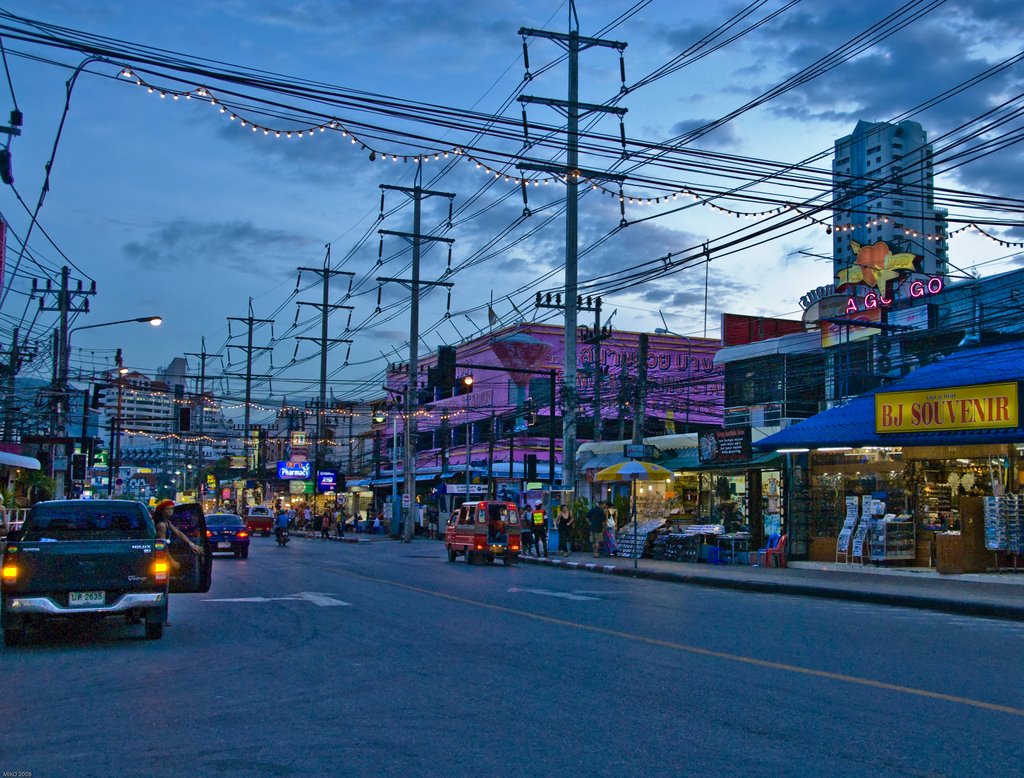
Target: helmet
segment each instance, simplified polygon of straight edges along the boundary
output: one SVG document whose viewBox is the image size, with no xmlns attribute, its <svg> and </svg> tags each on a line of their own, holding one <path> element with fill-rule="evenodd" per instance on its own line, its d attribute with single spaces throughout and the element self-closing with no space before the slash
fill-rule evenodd
<svg viewBox="0 0 1024 778">
<path fill-rule="evenodd" d="M 166 507 L 173 507 L 175 504 L 173 500 L 165 499 L 158 502 L 154 507 L 154 513 L 159 511 Z"/>
</svg>

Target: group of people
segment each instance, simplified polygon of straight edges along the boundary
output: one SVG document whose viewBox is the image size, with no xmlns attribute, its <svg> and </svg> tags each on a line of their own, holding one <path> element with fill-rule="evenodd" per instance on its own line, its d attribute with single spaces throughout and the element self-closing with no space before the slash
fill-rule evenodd
<svg viewBox="0 0 1024 778">
<path fill-rule="evenodd" d="M 332 532 L 338 537 L 344 537 L 345 526 L 348 520 L 344 507 L 338 506 L 332 511 L 326 511 L 317 515 L 309 506 L 301 506 L 297 509 L 291 507 L 285 508 L 279 501 L 275 507 L 276 525 L 319 534 L 322 539 L 329 539 Z"/>
<path fill-rule="evenodd" d="M 617 527 L 617 511 L 609 501 L 595 503 L 586 515 L 590 533 L 590 539 L 594 556 L 617 556 L 618 550 L 615 538 Z M 528 520 L 524 521 L 523 544 L 523 552 L 548 557 L 547 521 L 541 503 L 539 502 L 528 514 Z M 569 504 L 562 504 L 557 509 L 555 521 L 558 532 L 558 555 L 569 556 L 571 551 L 570 542 L 575 520 Z"/>
<path fill-rule="evenodd" d="M 589 524 L 590 538 L 594 557 L 617 555 L 618 549 L 615 538 L 615 533 L 617 529 L 617 511 L 609 501 L 595 503 L 587 514 Z"/>
</svg>

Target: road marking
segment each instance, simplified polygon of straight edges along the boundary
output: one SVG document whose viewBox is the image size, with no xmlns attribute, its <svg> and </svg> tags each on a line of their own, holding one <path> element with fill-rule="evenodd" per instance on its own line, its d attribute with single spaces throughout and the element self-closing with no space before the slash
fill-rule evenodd
<svg viewBox="0 0 1024 778">
<path fill-rule="evenodd" d="M 459 603 L 557 625 L 682 652 L 763 668 L 826 679 L 858 686 L 884 690 L 906 695 L 938 700 L 979 709 L 1003 713 L 1024 718 L 1024 709 L 995 703 L 855 676 L 821 670 L 708 649 L 576 622 L 467 598 L 399 582 L 351 572 L 344 573 L 362 580 L 390 585 L 394 587 Z"/>
<path fill-rule="evenodd" d="M 508 592 L 516 593 L 520 592 L 525 593 L 530 593 L 545 596 L 577 601 L 597 601 L 599 598 L 577 594 L 539 589 L 525 588 L 509 588 Z"/>
<path fill-rule="evenodd" d="M 307 601 L 321 607 L 350 606 L 350 603 L 336 599 L 330 595 L 314 592 L 301 592 L 291 596 L 278 597 L 208 598 L 201 600 L 205 602 L 227 602 L 250 603 L 262 603 L 278 601 Z"/>
</svg>

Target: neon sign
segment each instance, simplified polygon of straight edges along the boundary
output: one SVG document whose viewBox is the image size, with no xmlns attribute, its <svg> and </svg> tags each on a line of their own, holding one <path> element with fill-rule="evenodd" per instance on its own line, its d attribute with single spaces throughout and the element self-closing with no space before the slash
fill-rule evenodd
<svg viewBox="0 0 1024 778">
<path fill-rule="evenodd" d="M 849 314 L 867 310 L 886 307 L 892 304 L 897 297 L 895 293 L 888 297 L 881 291 L 876 292 L 872 291 L 867 293 L 861 297 L 852 296 L 848 298 L 845 313 Z M 938 294 L 944 289 L 944 280 L 940 277 L 930 277 L 925 280 L 915 279 L 906 285 L 910 297 L 915 299 Z M 903 287 L 902 283 L 895 291 L 899 292 Z"/>
</svg>

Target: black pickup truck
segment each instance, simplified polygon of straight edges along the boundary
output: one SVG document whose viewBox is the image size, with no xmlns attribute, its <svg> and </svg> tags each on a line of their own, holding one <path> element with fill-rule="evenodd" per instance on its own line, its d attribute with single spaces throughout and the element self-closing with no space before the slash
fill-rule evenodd
<svg viewBox="0 0 1024 778">
<path fill-rule="evenodd" d="M 9 533 L 0 571 L 0 618 L 5 646 L 23 643 L 29 625 L 50 618 L 93 619 L 117 615 L 134 624 L 144 620 L 147 639 L 160 639 L 167 619 L 169 592 L 208 592 L 211 581 L 211 559 L 204 518 L 200 506 L 187 504 L 175 506 L 172 524 L 191 540 L 191 545 L 172 532 L 167 540 L 158 539 L 149 511 L 139 502 L 123 500 L 66 500 L 37 503 L 32 509 L 20 530 Z"/>
</svg>

